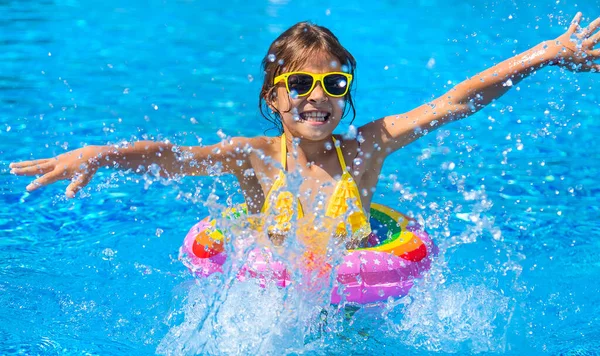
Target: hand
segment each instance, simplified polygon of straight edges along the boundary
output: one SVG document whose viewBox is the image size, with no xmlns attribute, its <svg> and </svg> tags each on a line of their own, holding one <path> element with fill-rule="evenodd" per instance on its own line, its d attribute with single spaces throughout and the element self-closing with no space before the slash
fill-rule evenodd
<svg viewBox="0 0 600 356">
<path fill-rule="evenodd" d="M 558 52 L 554 64 L 564 67 L 569 70 L 577 72 L 580 71 L 591 71 L 600 72 L 600 64 L 593 63 L 600 58 L 600 49 L 593 49 L 600 41 L 600 31 L 597 31 L 600 26 L 600 17 L 592 22 L 585 28 L 580 28 L 580 21 L 583 13 L 579 12 L 573 19 L 569 28 L 566 33 L 557 38 L 554 43 L 558 48 Z"/>
<path fill-rule="evenodd" d="M 98 158 L 101 151 L 96 147 L 86 147 L 62 154 L 53 158 L 19 162 L 10 164 L 11 172 L 16 175 L 26 176 L 41 175 L 26 187 L 27 191 L 32 191 L 60 180 L 65 180 L 70 179 L 71 181 L 66 190 L 66 197 L 73 198 L 78 191 L 89 183 L 99 166 Z"/>
</svg>

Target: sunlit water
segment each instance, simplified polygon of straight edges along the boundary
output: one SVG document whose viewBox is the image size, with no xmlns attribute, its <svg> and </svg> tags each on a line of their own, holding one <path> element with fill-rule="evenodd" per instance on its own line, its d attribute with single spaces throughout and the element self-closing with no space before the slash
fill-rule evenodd
<svg viewBox="0 0 600 356">
<path fill-rule="evenodd" d="M 210 212 L 207 204 L 226 206 L 242 201 L 237 188 L 230 177 L 172 180 L 102 170 L 78 199 L 64 200 L 64 183 L 29 195 L 23 191 L 29 180 L 9 175 L 9 161 L 52 156 L 86 144 L 107 144 L 149 137 L 190 144 L 219 142 L 218 130 L 227 135 L 259 135 L 271 127 L 258 116 L 256 105 L 261 79 L 259 62 L 271 41 L 285 28 L 306 18 L 331 28 L 358 60 L 355 126 L 386 114 L 403 112 L 445 91 L 453 84 L 513 53 L 559 35 L 576 10 L 598 17 L 599 2 L 475 2 L 459 4 L 432 0 L 413 4 L 391 1 L 367 5 L 361 1 L 271 1 L 237 1 L 227 5 L 212 1 L 94 2 L 72 1 L 0 3 L 0 103 L 0 354 L 136 354 L 145 353 L 266 354 L 305 353 L 328 354 L 408 354 L 481 353 L 593 355 L 600 346 L 599 215 L 600 172 L 598 75 L 576 75 L 553 68 L 541 70 L 491 106 L 471 118 L 436 131 L 388 159 L 374 199 L 419 218 L 441 248 L 432 270 L 406 298 L 360 309 L 350 318 L 344 310 L 328 305 L 324 293 L 308 294 L 296 289 L 259 288 L 254 281 L 239 283 L 229 275 L 196 281 L 178 259 L 180 244 L 189 227 Z M 347 120 L 338 132 L 349 131 Z"/>
</svg>

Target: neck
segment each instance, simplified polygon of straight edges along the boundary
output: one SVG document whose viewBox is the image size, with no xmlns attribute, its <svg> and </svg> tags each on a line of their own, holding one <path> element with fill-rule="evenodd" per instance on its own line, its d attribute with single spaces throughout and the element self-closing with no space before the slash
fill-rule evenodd
<svg viewBox="0 0 600 356">
<path fill-rule="evenodd" d="M 316 162 L 323 162 L 327 157 L 333 153 L 335 154 L 335 148 L 332 135 L 322 140 L 314 141 L 300 138 L 296 138 L 297 145 L 294 141 L 294 137 L 288 133 L 285 134 L 287 152 L 295 156 L 294 161 L 303 167 L 309 164 L 313 164 Z M 328 147 L 332 147 L 329 150 Z"/>
</svg>

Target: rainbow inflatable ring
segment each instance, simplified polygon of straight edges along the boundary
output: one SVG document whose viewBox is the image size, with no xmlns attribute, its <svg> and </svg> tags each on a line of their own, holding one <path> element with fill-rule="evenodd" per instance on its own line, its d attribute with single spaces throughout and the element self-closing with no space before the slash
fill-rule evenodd
<svg viewBox="0 0 600 356">
<path fill-rule="evenodd" d="M 415 280 L 430 268 L 431 257 L 437 255 L 437 248 L 425 231 L 421 230 L 415 220 L 385 206 L 373 203 L 370 212 L 372 233 L 369 237 L 369 247 L 349 250 L 335 270 L 336 277 L 331 296 L 331 304 L 338 304 L 343 301 L 356 304 L 366 304 L 385 301 L 390 297 L 397 298 L 407 295 Z M 205 277 L 217 272 L 221 272 L 227 256 L 224 250 L 225 239 L 221 231 L 215 227 L 215 221 L 205 218 L 192 227 L 185 238 L 180 253 L 180 259 L 196 276 Z M 238 279 L 243 280 L 248 276 L 259 279 L 264 287 L 267 280 L 275 281 L 279 286 L 284 287 L 293 283 L 284 263 L 275 260 L 268 248 L 256 248 L 250 252 L 245 264 L 238 273 Z M 246 211 L 243 207 L 229 209 L 224 215 L 230 218 L 238 218 Z"/>
</svg>

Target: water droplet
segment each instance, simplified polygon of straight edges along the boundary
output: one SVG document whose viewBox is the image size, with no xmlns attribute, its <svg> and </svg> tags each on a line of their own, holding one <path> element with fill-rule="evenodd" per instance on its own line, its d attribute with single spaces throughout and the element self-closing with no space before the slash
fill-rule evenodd
<svg viewBox="0 0 600 356">
<path fill-rule="evenodd" d="M 325 145 L 326 150 L 331 150 L 333 147 L 331 142 L 326 142 Z"/>
<path fill-rule="evenodd" d="M 363 136 L 361 136 L 363 135 L 359 133 L 357 136 L 357 141 L 361 144 L 365 142 L 365 140 Z"/>
<path fill-rule="evenodd" d="M 276 56 L 273 54 L 269 54 L 267 57 L 270 62 L 274 62 L 276 60 Z"/>
<path fill-rule="evenodd" d="M 357 135 L 357 129 L 354 125 L 350 125 L 348 128 L 348 131 L 344 134 L 344 138 L 347 139 L 355 139 Z"/>
<path fill-rule="evenodd" d="M 104 260 L 110 261 L 111 260 L 114 258 L 117 252 L 116 250 L 113 250 L 109 248 L 105 248 L 102 252 L 103 257 L 101 258 Z"/>
<path fill-rule="evenodd" d="M 150 164 L 149 170 L 155 177 L 159 177 L 160 175 L 161 168 L 160 166 L 156 164 L 152 164 L 151 166 Z"/>
<path fill-rule="evenodd" d="M 158 228 L 156 229 L 156 233 L 155 233 L 157 237 L 160 237 L 164 231 L 162 229 Z"/>
<path fill-rule="evenodd" d="M 430 58 L 427 63 L 426 66 L 428 69 L 432 69 L 435 65 L 436 62 L 434 58 Z"/>
<path fill-rule="evenodd" d="M 362 164 L 362 159 L 358 157 L 354 159 L 353 162 L 355 166 L 358 166 Z"/>
</svg>

